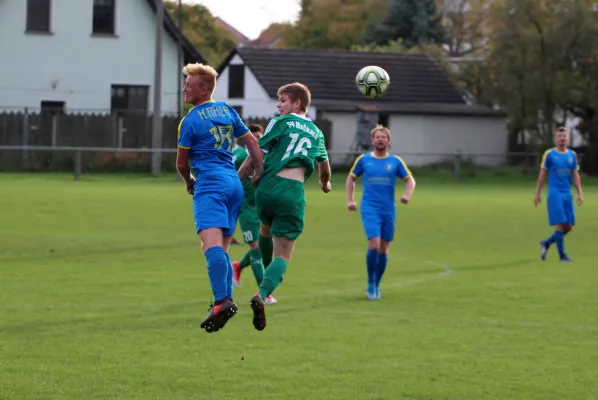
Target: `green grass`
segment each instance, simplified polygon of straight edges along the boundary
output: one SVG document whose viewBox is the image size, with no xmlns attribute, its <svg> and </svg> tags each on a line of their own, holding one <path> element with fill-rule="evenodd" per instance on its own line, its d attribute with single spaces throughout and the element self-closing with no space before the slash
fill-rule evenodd
<svg viewBox="0 0 598 400">
<path fill-rule="evenodd" d="M 578 228 L 565 239 L 575 264 L 559 264 L 552 249 L 546 262 L 539 261 L 537 242 L 549 234 L 544 207 L 533 208 L 533 182 L 468 184 L 437 184 L 432 178 L 420 179 L 411 205 L 399 207 L 396 240 L 393 244 L 380 302 L 365 301 L 365 241 L 358 214 L 346 212 L 342 177 L 336 177 L 333 192 L 325 196 L 309 183 L 307 221 L 284 282 L 276 294 L 280 302 L 268 309 L 269 325 L 263 333 L 253 330 L 248 302 L 256 287 L 249 268 L 243 275 L 243 287 L 234 292 L 241 311 L 221 332 L 209 335 L 198 327 L 209 307 L 210 291 L 203 257 L 194 233 L 190 198 L 175 179 L 85 175 L 78 183 L 68 175 L 0 175 L 0 399 L 298 399 L 537 400 L 598 399 L 598 355 L 597 270 L 598 188 L 587 186 L 584 206 L 578 209 Z M 245 246 L 232 246 L 233 259 L 242 256 Z"/>
</svg>

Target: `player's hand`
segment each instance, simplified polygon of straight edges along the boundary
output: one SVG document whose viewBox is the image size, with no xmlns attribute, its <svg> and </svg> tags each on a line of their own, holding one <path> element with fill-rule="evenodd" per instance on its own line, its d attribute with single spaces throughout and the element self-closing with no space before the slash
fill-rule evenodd
<svg viewBox="0 0 598 400">
<path fill-rule="evenodd" d="M 406 196 L 402 196 L 400 199 L 400 201 L 401 203 L 406 205 L 406 203 L 407 205 L 410 199 L 407 197 Z"/>
<path fill-rule="evenodd" d="M 536 195 L 534 198 L 534 205 L 537 206 L 541 203 L 541 195 Z"/>
<path fill-rule="evenodd" d="M 347 207 L 349 211 L 356 211 L 357 209 L 357 205 L 355 201 L 353 200 L 352 200 L 348 202 Z"/>
<path fill-rule="evenodd" d="M 577 202 L 578 206 L 581 206 L 583 203 L 583 196 L 579 195 L 577 197 Z"/>
<path fill-rule="evenodd" d="M 322 181 L 319 181 L 320 186 L 321 188 L 324 193 L 329 193 L 331 190 L 331 184 L 329 180 L 325 185 Z"/>
<path fill-rule="evenodd" d="M 259 174 L 256 172 L 251 179 L 252 187 L 255 188 L 256 188 L 258 184 L 260 179 L 261 179 L 262 174 L 260 172 Z"/>
<path fill-rule="evenodd" d="M 196 182 L 194 178 L 191 178 L 185 182 L 186 184 L 186 189 L 188 194 L 193 195 L 194 191 L 195 182 Z"/>
</svg>

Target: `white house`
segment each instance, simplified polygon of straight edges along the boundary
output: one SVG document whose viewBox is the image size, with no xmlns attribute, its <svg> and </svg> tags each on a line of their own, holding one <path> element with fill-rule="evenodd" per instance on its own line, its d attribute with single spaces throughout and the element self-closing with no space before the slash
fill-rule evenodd
<svg viewBox="0 0 598 400">
<path fill-rule="evenodd" d="M 284 84 L 297 81 L 306 84 L 312 92 L 312 106 L 307 113 L 314 119 L 324 118 L 333 122 L 328 145 L 331 161 L 335 165 L 345 164 L 354 158 L 354 154 L 369 149 L 369 130 L 378 123 L 388 126 L 393 132 L 392 142 L 394 151 L 400 154 L 411 165 L 422 165 L 440 162 L 458 152 L 465 154 L 486 154 L 474 158 L 475 163 L 491 165 L 503 163 L 507 150 L 506 118 L 503 114 L 489 108 L 467 104 L 443 71 L 432 59 L 425 55 L 339 51 L 313 51 L 239 47 L 232 52 L 218 69 L 219 75 L 215 98 L 229 102 L 244 118 L 271 117 L 276 114 L 277 88 Z M 357 90 L 354 83 L 356 73 L 366 65 L 382 66 L 391 76 L 391 84 L 387 93 L 380 99 L 366 99 Z"/>
<path fill-rule="evenodd" d="M 153 95 L 156 25 L 156 0 L 0 0 L 0 109 L 28 108 L 36 111 L 46 108 L 72 111 L 76 110 L 102 112 L 118 109 L 152 110 Z M 177 112 L 182 89 L 179 80 L 182 62 L 204 62 L 203 58 L 165 12 L 163 43 L 162 84 L 162 108 L 164 112 Z M 183 59 L 179 61 L 179 34 Z"/>
</svg>

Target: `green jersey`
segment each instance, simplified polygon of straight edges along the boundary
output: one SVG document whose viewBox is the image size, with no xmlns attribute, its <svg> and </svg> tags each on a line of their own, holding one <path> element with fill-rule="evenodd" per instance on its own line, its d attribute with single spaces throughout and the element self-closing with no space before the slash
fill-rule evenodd
<svg viewBox="0 0 598 400">
<path fill-rule="evenodd" d="M 239 169 L 248 156 L 248 153 L 244 147 L 237 145 L 232 149 L 233 155 L 233 161 L 237 170 Z M 254 198 L 254 190 L 251 182 L 251 178 L 244 179 L 242 182 L 245 198 Z"/>
<path fill-rule="evenodd" d="M 306 168 L 305 176 L 306 180 L 311 176 L 315 168 L 314 161 L 321 163 L 327 160 L 328 156 L 325 146 L 323 134 L 310 118 L 296 114 L 288 114 L 272 119 L 267 127 L 263 137 L 259 139 L 259 145 L 265 154 L 264 161 L 264 176 L 276 175 L 281 170 L 287 168 L 302 167 Z"/>
</svg>

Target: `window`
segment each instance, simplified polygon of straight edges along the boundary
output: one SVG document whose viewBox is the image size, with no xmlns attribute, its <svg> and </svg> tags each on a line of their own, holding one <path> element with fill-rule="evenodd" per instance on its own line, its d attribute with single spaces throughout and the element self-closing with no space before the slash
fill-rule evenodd
<svg viewBox="0 0 598 400">
<path fill-rule="evenodd" d="M 110 35 L 115 35 L 115 0 L 94 0 L 93 5 L 93 34 Z"/>
<path fill-rule="evenodd" d="M 383 113 L 379 113 L 378 116 L 378 124 L 388 128 L 389 124 L 389 114 Z"/>
<path fill-rule="evenodd" d="M 26 30 L 27 32 L 50 33 L 51 0 L 27 0 L 27 13 Z"/>
<path fill-rule="evenodd" d="M 58 114 L 63 114 L 65 113 L 65 109 L 66 103 L 63 101 L 41 101 L 41 113 L 44 114 L 49 114 L 53 115 Z"/>
<path fill-rule="evenodd" d="M 149 87 L 144 85 L 112 85 L 111 90 L 111 108 L 112 112 L 135 111 L 147 111 L 148 107 Z"/>
<path fill-rule="evenodd" d="M 243 118 L 243 107 L 241 106 L 232 106 L 232 108 L 236 110 L 240 117 Z"/>
<path fill-rule="evenodd" d="M 230 65 L 228 73 L 229 73 L 229 89 L 228 87 L 229 94 L 228 98 L 244 98 L 244 91 L 245 65 Z"/>
</svg>

